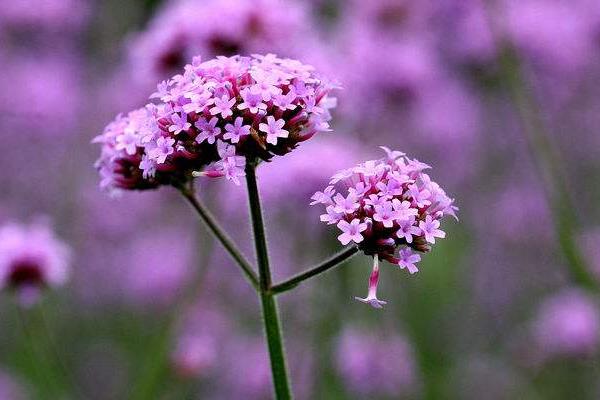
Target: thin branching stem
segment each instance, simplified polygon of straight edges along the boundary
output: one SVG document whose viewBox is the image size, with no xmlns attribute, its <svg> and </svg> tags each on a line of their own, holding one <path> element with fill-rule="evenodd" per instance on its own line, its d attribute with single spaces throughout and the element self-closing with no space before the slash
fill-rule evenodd
<svg viewBox="0 0 600 400">
<path fill-rule="evenodd" d="M 522 123 L 522 131 L 527 141 L 529 149 L 538 169 L 550 207 L 560 247 L 566 260 L 572 280 L 577 284 L 588 289 L 599 290 L 598 284 L 592 276 L 585 259 L 576 239 L 578 219 L 570 197 L 569 188 L 562 160 L 547 130 L 535 100 L 523 77 L 523 72 L 516 53 L 512 49 L 507 47 L 501 57 L 501 66 L 506 85 Z"/>
<path fill-rule="evenodd" d="M 196 196 L 191 186 L 189 187 L 179 187 L 179 189 L 182 194 L 198 214 L 201 219 L 220 242 L 241 269 L 248 280 L 255 290 L 259 290 L 259 280 L 251 265 L 230 237 L 222 228 L 213 215 L 205 207 Z"/>
<path fill-rule="evenodd" d="M 349 246 L 327 259 L 303 272 L 292 277 L 282 282 L 271 287 L 271 292 L 277 294 L 285 292 L 294 288 L 304 281 L 327 271 L 341 264 L 359 252 L 357 246 Z"/>
</svg>

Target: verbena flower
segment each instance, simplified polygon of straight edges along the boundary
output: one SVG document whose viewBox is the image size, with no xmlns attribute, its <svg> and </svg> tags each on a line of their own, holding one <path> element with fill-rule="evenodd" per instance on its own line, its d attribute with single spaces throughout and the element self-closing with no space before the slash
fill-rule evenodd
<svg viewBox="0 0 600 400">
<path fill-rule="evenodd" d="M 39 224 L 28 226 L 9 224 L 0 227 L 0 287 L 15 291 L 22 305 L 29 306 L 36 302 L 42 289 L 61 286 L 65 283 L 69 275 L 69 267 L 70 249 L 54 235 L 47 225 Z"/>
<path fill-rule="evenodd" d="M 194 176 L 224 177 L 236 183 L 244 174 L 245 158 L 269 160 L 275 155 L 284 155 L 318 132 L 329 130 L 330 110 L 335 104 L 335 99 L 328 96 L 334 85 L 320 79 L 315 73 L 313 67 L 291 59 L 282 59 L 271 54 L 248 57 L 220 57 L 203 63 L 196 57 L 191 65 L 186 65 L 184 73 L 158 85 L 157 90 L 151 97 L 162 101 L 117 117 L 94 142 L 102 143 L 102 154 L 96 165 L 102 177 L 101 186 L 110 189 L 148 189 L 164 184 L 182 183 Z M 285 107 L 278 100 L 281 95 L 286 97 Z"/>
<path fill-rule="evenodd" d="M 322 204 L 326 209 L 326 213 L 321 216 L 321 221 L 337 226 L 341 232 L 337 239 L 344 245 L 354 243 L 366 254 L 374 257 L 373 271 L 369 280 L 369 292 L 367 298 L 356 298 L 379 309 L 385 303 L 377 298 L 376 293 L 379 276 L 379 260 L 385 260 L 396 265 L 412 274 L 418 271 L 416 264 L 422 258 L 414 252 L 429 252 L 437 238 L 445 238 L 445 232 L 440 229 L 440 222 L 445 216 L 450 215 L 456 218 L 457 207 L 453 206 L 454 200 L 448 197 L 441 187 L 430 178 L 424 171 L 430 167 L 399 152 L 382 147 L 386 154 L 385 158 L 366 162 L 349 169 L 340 171 L 333 176 L 329 186 L 322 192 L 314 193 L 311 205 Z"/>
<path fill-rule="evenodd" d="M 143 31 L 133 36 L 129 42 L 128 51 L 130 71 L 134 73 L 134 80 L 146 83 L 164 79 L 181 69 L 185 63 L 195 55 L 200 55 L 207 59 L 219 56 L 245 55 L 270 51 L 287 56 L 299 57 L 320 51 L 308 8 L 296 1 L 278 0 L 179 0 L 165 3 L 164 7 L 160 8 Z"/>
<path fill-rule="evenodd" d="M 542 358 L 565 357 L 583 357 L 595 354 L 599 343 L 600 324 L 599 309 L 595 299 L 582 291 L 574 289 L 567 289 L 551 297 L 543 302 L 537 316 L 533 322 L 532 330 L 534 342 L 539 349 Z"/>
</svg>

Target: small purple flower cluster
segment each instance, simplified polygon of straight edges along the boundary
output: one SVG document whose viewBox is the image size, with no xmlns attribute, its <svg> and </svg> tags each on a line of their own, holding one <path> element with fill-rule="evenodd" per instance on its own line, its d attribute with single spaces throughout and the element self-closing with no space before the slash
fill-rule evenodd
<svg viewBox="0 0 600 400">
<path fill-rule="evenodd" d="M 128 43 L 129 69 L 135 73 L 134 80 L 145 84 L 149 82 L 154 83 L 172 75 L 185 65 L 186 61 L 196 55 L 201 55 L 206 59 L 218 56 L 246 55 L 268 51 L 283 55 L 296 57 L 302 54 L 312 55 L 315 51 L 316 42 L 309 11 L 301 2 L 284 0 L 177 0 L 166 2 L 156 13 L 143 31 L 134 35 Z"/>
<path fill-rule="evenodd" d="M 335 174 L 326 189 L 313 195 L 311 205 L 322 204 L 326 206 L 326 214 L 321 215 L 321 221 L 337 226 L 342 232 L 337 238 L 344 246 L 354 241 L 365 254 L 374 256 L 374 264 L 369 285 L 369 295 L 364 299 L 358 299 L 379 308 L 384 303 L 376 298 L 376 290 L 379 274 L 378 260 L 382 259 L 406 269 L 412 274 L 419 271 L 415 264 L 422 258 L 412 251 L 429 252 L 436 238 L 445 238 L 445 232 L 439 229 L 441 219 L 447 215 L 456 216 L 457 207 L 453 206 L 454 200 L 448 197 L 441 187 L 424 172 L 429 166 L 414 159 L 410 159 L 400 152 L 381 147 L 387 153 L 385 158 L 378 160 L 371 160 Z M 345 194 L 336 191 L 335 186 L 338 182 L 344 185 Z"/>
<path fill-rule="evenodd" d="M 8 224 L 0 227 L 0 288 L 8 288 L 17 292 L 20 303 L 25 306 L 29 306 L 36 302 L 42 289 L 46 287 L 55 287 L 63 285 L 67 280 L 69 272 L 70 249 L 56 237 L 47 225 L 39 223 L 31 226 L 23 226 L 15 224 Z"/>
<path fill-rule="evenodd" d="M 319 131 L 329 131 L 330 109 L 335 106 L 335 98 L 327 95 L 335 86 L 318 78 L 312 67 L 291 59 L 283 59 L 269 55 L 221 57 L 204 62 L 195 57 L 192 64 L 186 65 L 184 73 L 162 82 L 151 96 L 160 100 L 159 104 L 149 104 L 124 116 L 118 116 L 95 141 L 102 144 L 102 154 L 96 165 L 102 177 L 101 186 L 113 189 L 142 189 L 153 188 L 163 184 L 176 184 L 187 181 L 193 176 L 225 177 L 239 185 L 239 177 L 244 175 L 245 161 L 259 159 L 268 161 L 275 155 L 283 155 L 291 151 L 301 142 L 309 139 Z"/>
</svg>

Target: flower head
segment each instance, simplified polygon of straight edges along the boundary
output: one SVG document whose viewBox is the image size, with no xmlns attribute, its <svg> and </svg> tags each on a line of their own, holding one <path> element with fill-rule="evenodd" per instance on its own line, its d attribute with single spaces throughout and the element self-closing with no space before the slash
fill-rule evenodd
<svg viewBox="0 0 600 400">
<path fill-rule="evenodd" d="M 39 224 L 28 226 L 10 224 L 0 227 L 0 287 L 14 290 L 18 295 L 20 302 L 27 307 L 36 301 L 41 290 L 47 287 L 58 287 L 65 283 L 69 274 L 69 266 L 70 250 L 64 243 L 57 239 L 47 225 Z"/>
<path fill-rule="evenodd" d="M 158 104 L 150 104 L 125 116 L 118 116 L 95 141 L 102 144 L 102 154 L 96 165 L 102 177 L 102 186 L 112 189 L 142 189 L 153 188 L 163 184 L 179 184 L 188 180 L 193 176 L 226 177 L 237 184 L 246 159 L 270 160 L 276 155 L 284 155 L 318 132 L 328 129 L 329 109 L 333 103 L 328 95 L 333 86 L 317 77 L 312 67 L 290 59 L 282 59 L 272 55 L 248 57 L 220 57 L 204 62 L 195 61 L 185 67 L 183 73 L 159 84 L 157 90 L 151 97 L 159 99 Z M 227 155 L 223 156 L 218 148 L 220 142 L 229 147 Z M 286 96 L 285 108 L 279 96 Z"/>
<path fill-rule="evenodd" d="M 343 233 L 337 238 L 344 245 L 354 242 L 365 254 L 373 256 L 376 260 L 369 286 L 369 297 L 360 300 L 378 307 L 382 304 L 374 295 L 378 277 L 378 259 L 387 260 L 412 274 L 418 271 L 416 264 L 421 259 L 420 255 L 413 252 L 427 252 L 431 250 L 430 244 L 435 244 L 435 238 L 445 238 L 445 232 L 440 229 L 440 221 L 447 215 L 456 216 L 457 209 L 453 204 L 453 200 L 423 171 L 429 167 L 419 161 L 407 158 L 403 153 L 383 148 L 387 156 L 379 160 L 368 161 L 334 175 L 328 187 L 322 192 L 317 192 L 311 199 L 311 205 L 320 204 L 325 205 L 326 213 L 321 216 L 321 221 L 330 224 L 336 224 Z"/>
<path fill-rule="evenodd" d="M 600 325 L 599 308 L 594 299 L 584 292 L 574 289 L 567 289 L 551 297 L 543 302 L 538 313 L 532 325 L 532 331 L 534 342 L 541 352 L 541 356 L 547 358 L 575 357 L 589 356 L 595 354 L 599 343 Z"/>
</svg>

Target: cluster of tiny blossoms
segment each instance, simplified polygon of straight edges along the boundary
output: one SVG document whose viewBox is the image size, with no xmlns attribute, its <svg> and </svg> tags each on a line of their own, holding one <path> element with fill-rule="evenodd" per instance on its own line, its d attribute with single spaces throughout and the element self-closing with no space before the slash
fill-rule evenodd
<svg viewBox="0 0 600 400">
<path fill-rule="evenodd" d="M 374 257 L 373 271 L 369 281 L 369 292 L 367 298 L 356 298 L 378 308 L 387 302 L 376 299 L 376 292 L 379 276 L 379 259 L 387 260 L 412 274 L 418 271 L 416 264 L 422 258 L 415 252 L 427 252 L 431 250 L 431 244 L 435 244 L 436 238 L 445 238 L 445 232 L 439 229 L 441 219 L 447 215 L 456 216 L 457 207 L 453 205 L 453 200 L 424 172 L 429 166 L 416 160 L 407 158 L 403 153 L 382 147 L 386 154 L 385 158 L 366 162 L 335 174 L 326 189 L 313 195 L 311 205 L 321 204 L 326 206 L 326 213 L 320 216 L 321 221 L 337 226 L 341 231 L 338 240 L 344 245 L 354 242 L 366 254 Z M 336 190 L 336 185 L 343 185 L 343 193 Z"/>
<path fill-rule="evenodd" d="M 225 177 L 239 185 L 239 177 L 243 176 L 246 160 L 269 160 L 275 155 L 284 155 L 320 131 L 329 131 L 330 109 L 335 106 L 335 98 L 327 96 L 334 86 L 318 78 L 312 67 L 291 59 L 281 59 L 272 54 L 248 56 L 219 57 L 202 63 L 197 56 L 191 64 L 185 66 L 184 73 L 160 83 L 151 97 L 159 102 L 117 117 L 94 142 L 102 143 L 102 154 L 96 165 L 102 177 L 102 186 L 111 189 L 142 189 L 153 188 L 163 184 L 181 184 L 193 176 Z"/>
</svg>

